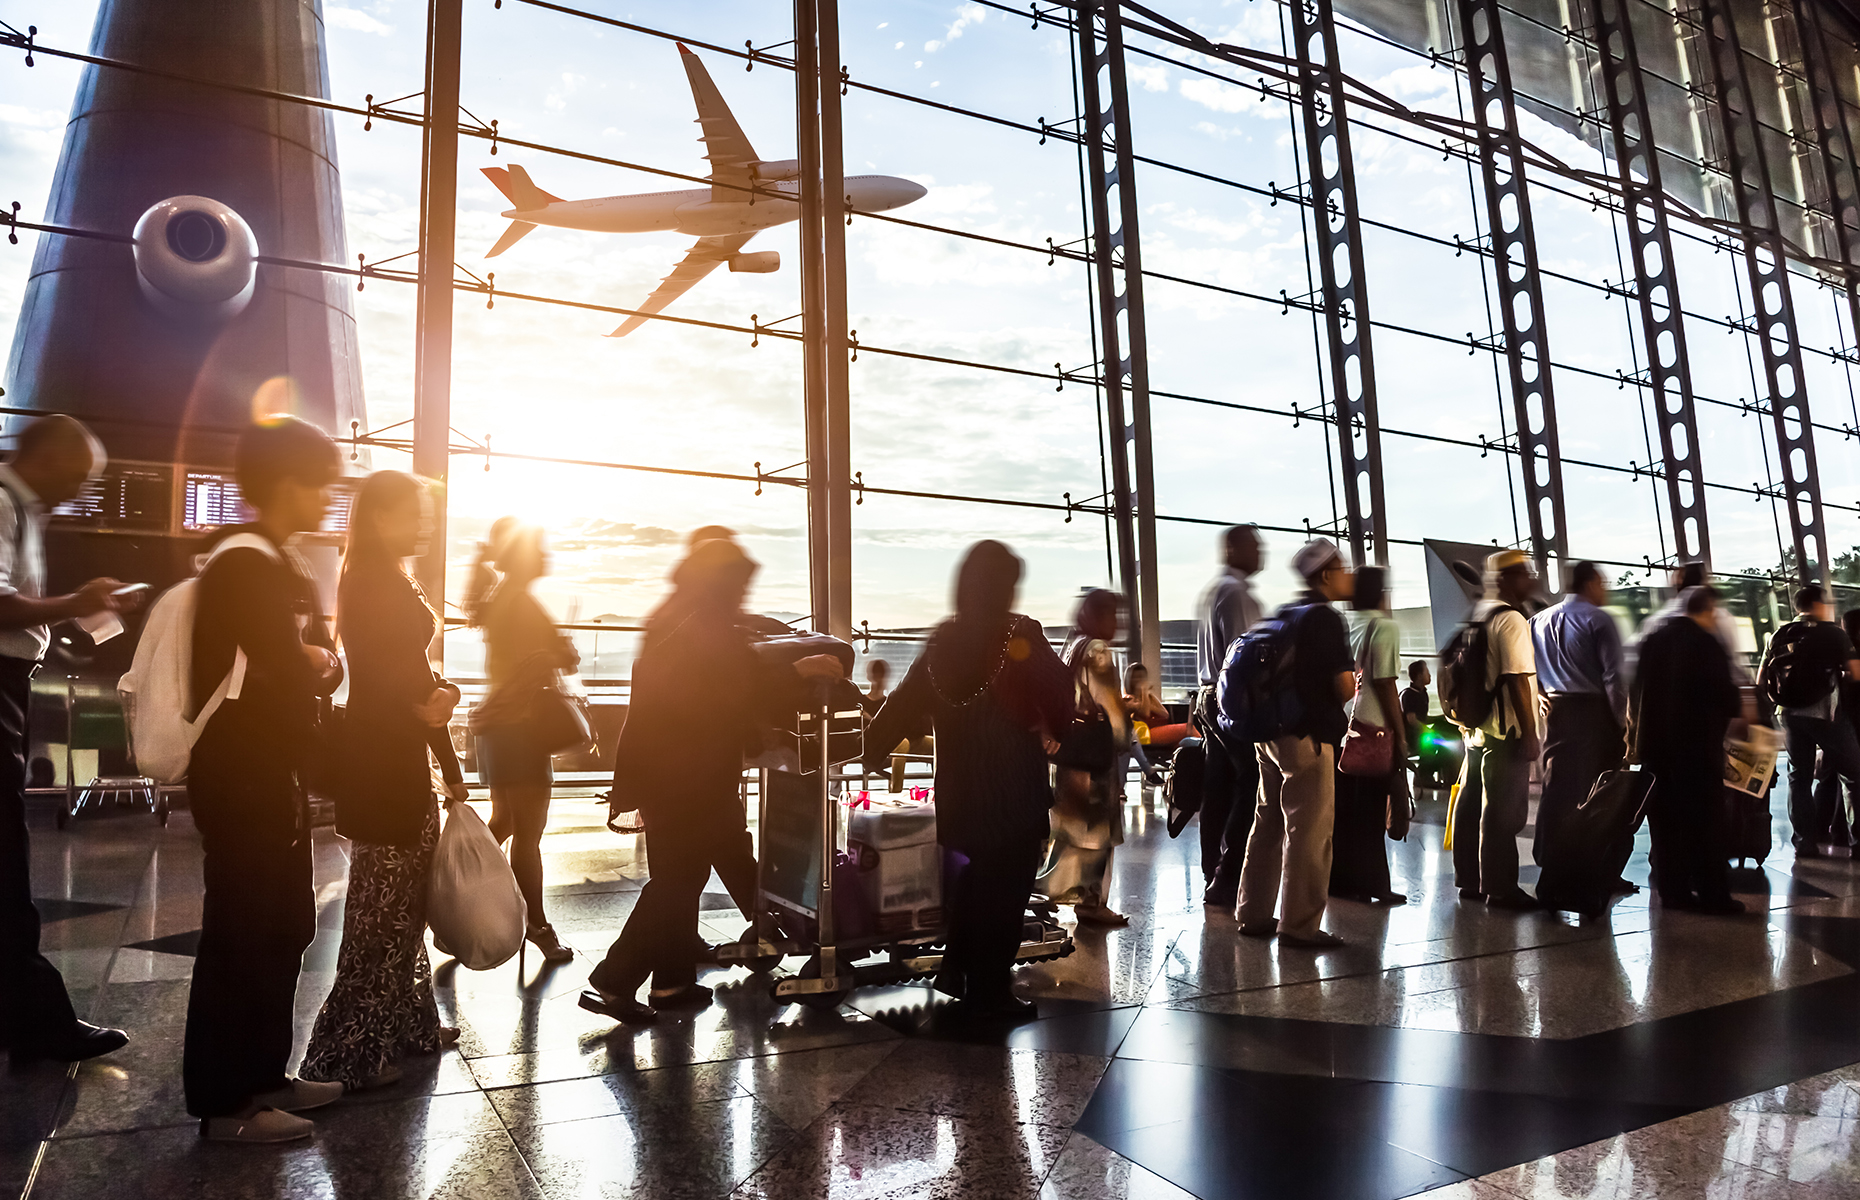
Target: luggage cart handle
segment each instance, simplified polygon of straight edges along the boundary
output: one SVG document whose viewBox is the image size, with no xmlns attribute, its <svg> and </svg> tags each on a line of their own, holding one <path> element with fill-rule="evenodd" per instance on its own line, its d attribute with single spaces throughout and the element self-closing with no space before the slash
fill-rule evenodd
<svg viewBox="0 0 1860 1200">
<path fill-rule="evenodd" d="M 818 721 L 820 755 L 817 767 L 819 809 L 821 813 L 822 849 L 817 923 L 820 960 L 820 978 L 829 979 L 838 976 L 835 945 L 833 879 L 838 837 L 838 805 L 833 802 L 830 777 L 831 757 L 831 704 L 823 687 L 813 713 Z"/>
</svg>

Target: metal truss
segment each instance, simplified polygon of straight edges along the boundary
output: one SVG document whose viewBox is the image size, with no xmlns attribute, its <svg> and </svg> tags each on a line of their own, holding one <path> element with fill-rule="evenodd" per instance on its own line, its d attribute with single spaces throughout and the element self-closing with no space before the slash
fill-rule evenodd
<svg viewBox="0 0 1860 1200">
<path fill-rule="evenodd" d="M 845 639 L 851 637 L 852 567 L 849 366 L 850 341 L 846 305 L 845 198 L 839 80 L 841 75 L 837 0 L 794 0 L 796 114 L 800 193 L 799 252 L 802 297 L 804 421 L 806 434 L 809 571 L 813 629 Z"/>
<path fill-rule="evenodd" d="M 1719 115 L 1730 185 L 1744 231 L 1743 252 L 1769 395 L 1763 402 L 1771 414 L 1778 449 L 1782 497 L 1789 518 L 1797 571 L 1804 581 L 1825 580 L 1829 564 L 1824 517 L 1800 346 L 1779 216 L 1759 131 L 1744 59 L 1728 0 L 1696 0 L 1700 26 L 1699 48 L 1707 66 Z"/>
<path fill-rule="evenodd" d="M 1497 281 L 1531 543 L 1541 571 L 1553 556 L 1561 566 L 1567 558 L 1562 469 L 1537 251 L 1508 60 L 1502 29 L 1500 0 L 1457 0 L 1460 35 L 1474 114 L 1495 277 Z"/>
<path fill-rule="evenodd" d="M 1656 404 L 1675 559 L 1711 561 L 1710 541 L 1685 326 L 1665 206 L 1659 161 L 1628 7 L 1635 0 L 1590 0 L 1600 91 L 1607 109 L 1616 175 L 1620 183 L 1649 379 Z"/>
<path fill-rule="evenodd" d="M 448 119 L 422 119 L 420 263 L 416 301 L 416 332 L 412 469 L 443 486 L 449 478 L 456 241 L 459 133 L 456 118 L 460 97 L 463 0 L 429 0 L 425 92 L 427 111 Z M 426 550 L 416 562 L 417 577 L 435 611 L 445 612 L 448 504 L 434 504 Z M 444 637 L 435 638 L 430 652 L 443 661 Z"/>
<path fill-rule="evenodd" d="M 1375 375 L 1362 242 L 1344 93 L 1331 0 L 1290 0 L 1298 87 L 1321 281 L 1349 541 L 1357 562 L 1387 562 L 1387 531 Z"/>
<path fill-rule="evenodd" d="M 1131 611 L 1131 653 L 1160 670 L 1161 644 L 1149 381 L 1134 160 L 1120 12 L 1117 0 L 1080 0 L 1076 21 L 1084 105 L 1083 134 L 1089 176 L 1094 265 L 1103 360 L 1102 376 L 1110 434 L 1111 508 L 1115 524 L 1120 580 Z"/>
<path fill-rule="evenodd" d="M 1853 336 L 1860 340 L 1860 295 L 1855 283 L 1860 274 L 1856 243 L 1860 238 L 1860 208 L 1852 140 L 1843 116 L 1833 66 L 1819 12 L 1808 0 L 1795 0 L 1793 8 L 1808 94 L 1808 108 L 1811 115 L 1823 173 L 1834 254 L 1848 269 L 1842 282 L 1847 295 Z"/>
</svg>

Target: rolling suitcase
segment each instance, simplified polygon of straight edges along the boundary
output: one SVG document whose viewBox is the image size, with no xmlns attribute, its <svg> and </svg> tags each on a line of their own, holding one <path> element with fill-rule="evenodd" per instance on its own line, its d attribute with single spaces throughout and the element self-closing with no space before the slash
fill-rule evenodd
<svg viewBox="0 0 1860 1200">
<path fill-rule="evenodd" d="M 1651 773 L 1637 768 L 1626 768 L 1602 773 L 1590 793 L 1562 825 L 1543 865 L 1536 895 L 1546 907 L 1590 916 L 1604 912 L 1632 852 L 1634 836 L 1644 820 L 1655 781 Z"/>
<path fill-rule="evenodd" d="M 1759 868 L 1772 848 L 1772 821 L 1767 787 L 1763 795 L 1754 795 L 1728 787 L 1724 789 L 1724 850 L 1727 858 L 1741 866 L 1744 860 L 1753 860 Z"/>
</svg>

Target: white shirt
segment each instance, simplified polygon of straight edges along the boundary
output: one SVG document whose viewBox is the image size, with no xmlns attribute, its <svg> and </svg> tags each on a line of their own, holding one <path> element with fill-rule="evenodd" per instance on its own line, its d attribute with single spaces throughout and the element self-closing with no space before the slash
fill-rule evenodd
<svg viewBox="0 0 1860 1200">
<path fill-rule="evenodd" d="M 1197 631 L 1197 666 L 1200 683 L 1204 686 L 1212 685 L 1220 672 L 1230 645 L 1262 619 L 1261 607 L 1250 586 L 1250 575 L 1228 566 L 1210 585 L 1199 601 L 1200 620 Z"/>
<path fill-rule="evenodd" d="M 47 513 L 36 495 L 8 466 L 0 465 L 0 596 L 22 595 L 31 598 L 43 598 L 45 586 L 43 533 Z M 0 630 L 0 656 L 36 662 L 42 659 L 49 644 L 49 628 L 43 624 L 24 628 Z"/>
<path fill-rule="evenodd" d="M 1368 613 L 1352 613 L 1351 645 L 1357 668 L 1362 677 L 1351 714 L 1353 719 L 1384 729 L 1391 728 L 1391 723 L 1382 712 L 1380 701 L 1374 690 L 1374 681 L 1396 679 L 1400 669 L 1400 633 L 1395 621 L 1380 612 Z"/>
<path fill-rule="evenodd" d="M 1529 719 L 1535 731 L 1537 713 L 1518 714 L 1509 684 L 1500 691 L 1499 682 L 1508 675 L 1536 675 L 1535 654 L 1529 622 L 1516 608 L 1497 613 L 1500 601 L 1481 600 L 1472 613 L 1476 620 L 1489 620 L 1486 687 L 1496 693 L 1491 714 L 1478 732 L 1485 738 L 1506 740 L 1522 733 L 1521 719 Z"/>
</svg>

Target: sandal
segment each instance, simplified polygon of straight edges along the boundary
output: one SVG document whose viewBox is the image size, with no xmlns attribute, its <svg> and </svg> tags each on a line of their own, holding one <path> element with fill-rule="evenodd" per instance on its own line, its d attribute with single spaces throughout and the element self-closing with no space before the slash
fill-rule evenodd
<svg viewBox="0 0 1860 1200">
<path fill-rule="evenodd" d="M 591 988 L 581 992 L 577 1005 L 584 1010 L 607 1016 L 626 1024 L 654 1024 L 659 1014 L 651 1007 L 630 997 L 607 993 Z"/>
<path fill-rule="evenodd" d="M 390 1064 L 379 1073 L 354 1086 L 351 1090 L 360 1091 L 371 1090 L 391 1086 L 401 1081 L 404 1077 L 403 1071 L 399 1066 Z"/>
<path fill-rule="evenodd" d="M 1083 906 L 1075 906 L 1075 915 L 1079 921 L 1089 924 L 1117 928 L 1127 927 L 1130 923 L 1128 917 L 1118 913 L 1101 903 Z"/>
<path fill-rule="evenodd" d="M 538 946 L 543 958 L 546 963 L 558 965 L 572 961 L 575 952 L 560 942 L 552 926 L 545 924 L 539 926 L 533 925 L 528 927 L 526 931 L 527 941 Z"/>
<path fill-rule="evenodd" d="M 669 989 L 652 989 L 648 995 L 649 1005 L 655 1010 L 686 1008 L 702 1008 L 712 1003 L 713 994 L 711 989 L 699 984 L 693 983 Z"/>
</svg>

